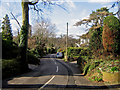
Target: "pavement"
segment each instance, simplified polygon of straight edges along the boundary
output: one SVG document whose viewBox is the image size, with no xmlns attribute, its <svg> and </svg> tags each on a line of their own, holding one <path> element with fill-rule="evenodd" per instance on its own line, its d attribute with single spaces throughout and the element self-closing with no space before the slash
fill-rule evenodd
<svg viewBox="0 0 120 90">
<path fill-rule="evenodd" d="M 3 81 L 3 88 L 2 90 L 36 90 L 70 90 L 87 90 L 91 89 L 104 90 L 104 89 L 111 90 L 120 90 L 120 85 L 116 84 L 117 85 L 113 85 L 102 83 L 98 83 L 87 80 L 84 75 L 82 75 L 80 70 L 78 66 L 76 61 L 74 62 L 65 62 L 61 59 L 55 58 L 55 54 L 51 54 L 44 57 L 39 61 L 41 61 L 40 65 L 37 66 L 29 64 L 29 68 L 33 70 L 32 71 L 15 77 L 4 80 Z"/>
</svg>

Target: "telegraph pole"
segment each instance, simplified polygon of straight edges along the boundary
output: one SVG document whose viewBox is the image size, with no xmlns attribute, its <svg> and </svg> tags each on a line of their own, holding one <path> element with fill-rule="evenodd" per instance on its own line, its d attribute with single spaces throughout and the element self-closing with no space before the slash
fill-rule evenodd
<svg viewBox="0 0 120 90">
<path fill-rule="evenodd" d="M 68 43 L 68 21 L 67 24 L 67 31 L 66 42 L 66 61 L 68 61 L 68 55 L 67 51 Z"/>
</svg>

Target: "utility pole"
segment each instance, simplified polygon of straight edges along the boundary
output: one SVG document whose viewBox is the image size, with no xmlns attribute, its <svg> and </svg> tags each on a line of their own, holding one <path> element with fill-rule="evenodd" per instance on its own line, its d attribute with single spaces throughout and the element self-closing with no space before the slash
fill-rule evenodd
<svg viewBox="0 0 120 90">
<path fill-rule="evenodd" d="M 68 61 L 68 55 L 67 51 L 68 43 L 68 21 L 67 24 L 67 31 L 66 42 L 66 61 Z"/>
</svg>

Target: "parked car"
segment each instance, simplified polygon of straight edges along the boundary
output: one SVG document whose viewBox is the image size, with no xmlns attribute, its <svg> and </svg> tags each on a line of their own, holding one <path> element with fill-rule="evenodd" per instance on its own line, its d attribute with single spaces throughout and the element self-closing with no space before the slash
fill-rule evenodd
<svg viewBox="0 0 120 90">
<path fill-rule="evenodd" d="M 57 57 L 58 58 L 62 58 L 63 55 L 62 52 L 57 52 L 56 58 Z"/>
</svg>

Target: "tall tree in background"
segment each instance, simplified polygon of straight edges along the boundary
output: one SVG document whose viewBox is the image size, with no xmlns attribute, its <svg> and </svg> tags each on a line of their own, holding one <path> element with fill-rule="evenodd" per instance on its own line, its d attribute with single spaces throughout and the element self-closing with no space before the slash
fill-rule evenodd
<svg viewBox="0 0 120 90">
<path fill-rule="evenodd" d="M 5 40 L 9 40 L 7 41 L 12 42 L 13 38 L 11 27 L 9 18 L 7 14 L 6 14 L 5 18 L 2 19 L 4 19 L 2 23 L 2 39 Z"/>
<path fill-rule="evenodd" d="M 110 10 L 105 7 L 102 8 L 98 9 L 95 11 L 94 11 L 90 14 L 88 19 L 84 19 L 76 23 L 75 26 L 81 26 L 83 24 L 87 26 L 91 26 L 90 30 L 91 29 L 95 29 L 99 28 L 103 26 L 103 20 L 106 16 L 113 15 L 113 13 L 108 11 Z"/>
<path fill-rule="evenodd" d="M 50 43 L 50 40 L 48 40 L 52 37 L 55 37 L 55 32 L 56 28 L 55 24 L 53 24 L 48 20 L 42 20 L 41 22 L 37 22 L 34 27 L 34 31 L 35 31 L 33 35 L 34 37 L 35 35 L 38 39 L 37 42 L 38 40 L 39 44 L 41 43 L 42 44 L 46 44 L 46 46 L 50 46 L 48 45 L 53 42 L 51 41 Z"/>
<path fill-rule="evenodd" d="M 83 24 L 89 26 L 91 26 L 88 32 L 89 38 L 90 39 L 89 46 L 90 48 L 93 52 L 96 57 L 101 54 L 97 53 L 101 50 L 101 52 L 103 48 L 102 39 L 103 24 L 103 22 L 104 18 L 108 16 L 113 15 L 113 13 L 108 11 L 110 10 L 105 7 L 98 9 L 95 11 L 94 11 L 90 14 L 88 19 L 84 19 L 80 21 L 75 24 L 77 26 L 79 26 Z"/>
<path fill-rule="evenodd" d="M 21 68 L 23 70 L 29 69 L 28 68 L 28 66 L 26 61 L 27 59 L 27 46 L 28 36 L 29 22 L 29 5 L 30 5 L 34 6 L 31 8 L 38 12 L 41 12 L 42 11 L 38 5 L 36 4 L 38 4 L 40 0 L 32 0 L 33 1 L 26 0 L 22 0 L 21 5 L 22 3 L 22 19 L 23 17 L 22 22 L 22 26 L 20 34 L 20 44 L 19 42 L 20 49 L 21 63 L 24 64 Z M 53 4 L 49 1 L 51 0 L 41 0 L 42 1 L 44 5 L 51 4 Z"/>
<path fill-rule="evenodd" d="M 13 37 L 11 27 L 9 18 L 7 14 L 6 14 L 4 19 L 3 17 L 2 28 L 1 26 L 2 30 L 2 59 L 11 58 L 12 57 L 11 53 L 13 45 Z"/>
</svg>

